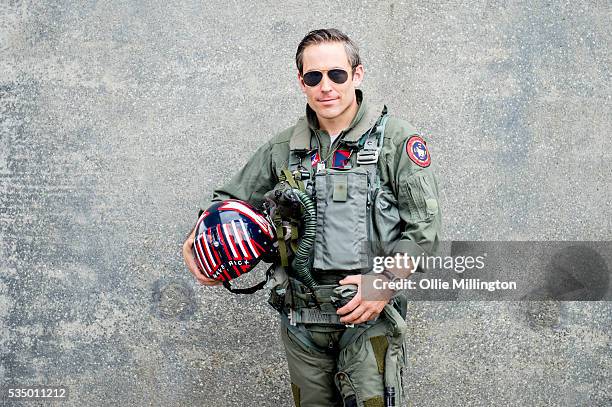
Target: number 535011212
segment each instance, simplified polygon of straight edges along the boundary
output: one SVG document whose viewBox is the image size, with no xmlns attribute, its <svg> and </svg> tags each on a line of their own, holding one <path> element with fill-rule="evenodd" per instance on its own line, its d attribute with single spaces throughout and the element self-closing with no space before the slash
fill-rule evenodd
<svg viewBox="0 0 612 407">
<path fill-rule="evenodd" d="M 4 393 L 4 397 L 15 400 L 16 399 L 66 399 L 68 395 L 68 392 L 66 388 L 62 386 L 6 386 Z"/>
</svg>

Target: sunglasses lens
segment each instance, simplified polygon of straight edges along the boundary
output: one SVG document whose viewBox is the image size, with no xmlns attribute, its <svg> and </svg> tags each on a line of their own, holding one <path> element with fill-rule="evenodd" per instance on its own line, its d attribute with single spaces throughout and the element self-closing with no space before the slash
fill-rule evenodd
<svg viewBox="0 0 612 407">
<path fill-rule="evenodd" d="M 312 71 L 304 74 L 303 77 L 304 83 L 308 86 L 315 86 L 321 81 L 322 77 L 322 72 L 316 71 Z"/>
<path fill-rule="evenodd" d="M 328 72 L 328 76 L 331 80 L 337 84 L 341 84 L 347 81 L 348 77 L 348 73 L 344 70 L 338 69 L 333 69 L 329 71 Z"/>
</svg>

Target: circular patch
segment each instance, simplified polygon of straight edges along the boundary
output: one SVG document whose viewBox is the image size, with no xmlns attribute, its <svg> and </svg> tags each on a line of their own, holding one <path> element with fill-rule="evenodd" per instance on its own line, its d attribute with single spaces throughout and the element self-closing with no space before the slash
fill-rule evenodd
<svg viewBox="0 0 612 407">
<path fill-rule="evenodd" d="M 408 155 L 413 162 L 421 167 L 427 167 L 431 164 L 431 159 L 425 142 L 420 136 L 414 135 L 408 141 L 406 145 L 406 151 Z"/>
</svg>

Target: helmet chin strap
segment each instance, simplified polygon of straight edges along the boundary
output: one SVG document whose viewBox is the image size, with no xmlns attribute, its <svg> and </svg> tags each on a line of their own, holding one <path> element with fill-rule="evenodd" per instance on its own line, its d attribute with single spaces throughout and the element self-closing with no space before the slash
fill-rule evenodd
<svg viewBox="0 0 612 407">
<path fill-rule="evenodd" d="M 242 289 L 238 288 L 232 288 L 231 284 L 229 282 L 225 281 L 224 280 L 223 285 L 226 289 L 235 294 L 252 294 L 263 288 L 267 280 L 263 280 L 265 281 L 262 281 L 256 285 L 251 287 Z"/>
<path fill-rule="evenodd" d="M 275 265 L 271 265 L 266 272 L 266 279 L 251 287 L 247 288 L 232 288 L 230 281 L 223 281 L 223 286 L 229 291 L 235 294 L 252 294 L 262 289 L 265 285 L 268 279 L 271 274 L 271 271 Z"/>
</svg>

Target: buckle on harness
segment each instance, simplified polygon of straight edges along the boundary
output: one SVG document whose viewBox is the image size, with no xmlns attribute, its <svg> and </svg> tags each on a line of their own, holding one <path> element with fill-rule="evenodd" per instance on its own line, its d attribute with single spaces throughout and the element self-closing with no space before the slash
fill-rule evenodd
<svg viewBox="0 0 612 407">
<path fill-rule="evenodd" d="M 344 325 L 340 320 L 340 316 L 332 311 L 324 311 L 313 308 L 302 308 L 297 310 L 291 309 L 288 316 L 290 324 L 294 326 L 299 323 L 304 324 L 333 325 Z"/>
<path fill-rule="evenodd" d="M 310 175 L 309 171 L 306 169 L 302 167 L 301 167 L 297 169 L 291 174 L 293 175 L 295 180 L 304 180 L 309 179 Z"/>
<path fill-rule="evenodd" d="M 373 164 L 377 163 L 379 155 L 379 154 L 378 150 L 360 150 L 357 154 L 357 163 L 360 165 L 364 165 Z"/>
</svg>

